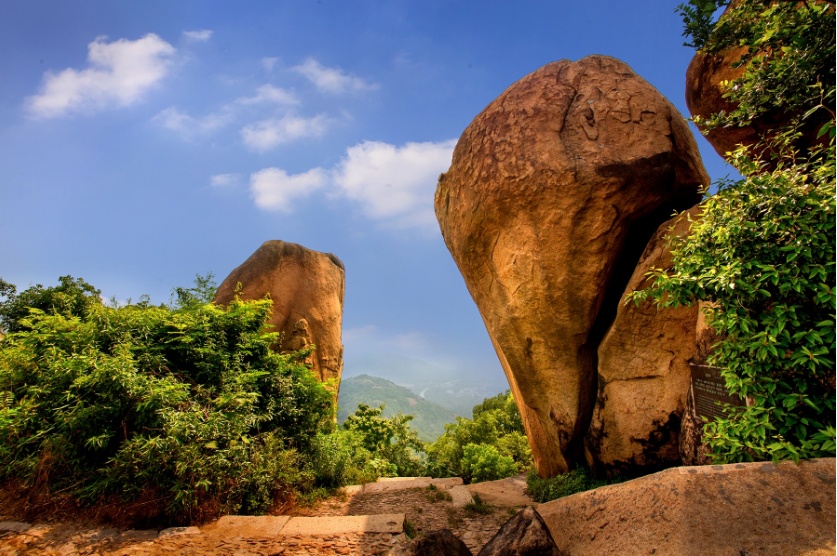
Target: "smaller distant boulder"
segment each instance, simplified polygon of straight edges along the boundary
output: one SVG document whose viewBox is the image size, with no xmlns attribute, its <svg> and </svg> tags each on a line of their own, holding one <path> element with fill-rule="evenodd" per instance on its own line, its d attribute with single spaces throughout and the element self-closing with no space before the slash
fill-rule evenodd
<svg viewBox="0 0 837 556">
<path fill-rule="evenodd" d="M 273 302 L 273 312 L 268 322 L 281 336 L 280 350 L 284 352 L 295 351 L 314 345 L 316 349 L 308 361 L 312 370 L 321 381 L 341 378 L 343 363 L 342 324 L 345 281 L 344 265 L 335 255 L 311 250 L 297 244 L 277 240 L 267 241 L 225 279 L 218 288 L 214 301 L 225 306 L 235 298 L 237 286 L 241 284 L 240 298 L 244 300 L 262 299 L 268 294 Z"/>
</svg>

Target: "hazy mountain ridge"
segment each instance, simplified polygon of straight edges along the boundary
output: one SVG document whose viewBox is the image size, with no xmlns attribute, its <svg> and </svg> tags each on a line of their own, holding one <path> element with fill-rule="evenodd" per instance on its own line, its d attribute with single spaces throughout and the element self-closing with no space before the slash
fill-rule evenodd
<svg viewBox="0 0 837 556">
<path fill-rule="evenodd" d="M 465 366 L 443 367 L 426 361 L 400 356 L 378 354 L 374 357 L 363 357 L 355 360 L 347 358 L 343 376 L 344 382 L 351 377 L 367 375 L 385 379 L 410 390 L 421 397 L 453 411 L 455 415 L 471 418 L 473 407 L 484 400 L 508 389 L 509 385 L 501 371 L 480 366 L 470 367 Z"/>
<path fill-rule="evenodd" d="M 359 403 L 364 403 L 373 407 L 385 404 L 384 417 L 390 417 L 398 413 L 414 415 L 411 427 L 418 432 L 420 438 L 425 441 L 433 441 L 444 432 L 444 425 L 455 421 L 456 413 L 449 409 L 424 398 L 409 389 L 382 378 L 365 374 L 343 379 L 340 386 L 338 405 L 338 423 L 344 422 L 347 416 L 355 411 Z"/>
</svg>

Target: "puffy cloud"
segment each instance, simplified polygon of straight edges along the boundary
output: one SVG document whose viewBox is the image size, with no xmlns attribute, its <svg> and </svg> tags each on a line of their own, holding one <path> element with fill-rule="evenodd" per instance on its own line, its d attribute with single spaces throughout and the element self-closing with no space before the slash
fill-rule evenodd
<svg viewBox="0 0 837 556">
<path fill-rule="evenodd" d="M 316 168 L 301 174 L 289 175 L 283 170 L 276 168 L 267 168 L 250 175 L 250 188 L 251 194 L 257 206 L 262 209 L 279 211 L 288 213 L 292 211 L 292 201 L 306 197 L 327 184 L 328 180 L 327 173 L 321 169 Z"/>
<path fill-rule="evenodd" d="M 188 139 L 197 136 L 206 134 L 222 127 L 231 121 L 232 116 L 228 110 L 209 114 L 201 118 L 194 117 L 180 111 L 175 108 L 167 108 L 156 115 L 153 120 L 159 123 L 165 128 L 178 133 L 183 137 Z"/>
<path fill-rule="evenodd" d="M 196 31 L 184 31 L 183 34 L 186 39 L 193 41 L 200 42 L 204 42 L 208 41 L 212 37 L 213 31 L 211 30 L 198 30 Z"/>
<path fill-rule="evenodd" d="M 296 105 L 300 104 L 300 100 L 292 93 L 283 89 L 269 84 L 265 84 L 257 88 L 255 96 L 249 97 L 242 97 L 236 100 L 237 103 L 247 105 L 266 103 L 281 105 Z"/>
<path fill-rule="evenodd" d="M 278 63 L 279 59 L 275 57 L 263 57 L 261 60 L 261 64 L 265 71 L 269 73 L 272 72 L 277 63 Z"/>
<path fill-rule="evenodd" d="M 265 209 L 291 210 L 290 200 L 326 187 L 329 195 L 335 198 L 346 198 L 358 204 L 366 216 L 397 228 L 419 228 L 438 231 L 433 206 L 434 192 L 439 174 L 449 169 L 455 139 L 441 142 L 408 143 L 401 147 L 381 142 L 366 141 L 347 149 L 346 154 L 332 170 L 316 168 L 304 173 L 289 177 L 282 169 L 268 168 L 251 176 L 251 191 L 258 207 Z M 404 337 L 405 342 L 413 339 Z"/>
<path fill-rule="evenodd" d="M 333 172 L 333 182 L 340 194 L 359 203 L 366 215 L 372 218 L 385 220 L 398 227 L 436 227 L 433 205 L 434 192 L 439 174 L 447 170 L 450 165 L 455 140 L 440 142 L 408 143 L 400 147 L 381 142 L 367 141 L 349 148 L 346 155 Z"/>
<path fill-rule="evenodd" d="M 236 173 L 227 173 L 225 174 L 218 174 L 210 177 L 210 183 L 212 187 L 219 188 L 228 188 L 237 186 L 241 181 L 241 175 Z"/>
<path fill-rule="evenodd" d="M 321 136 L 327 129 L 329 122 L 326 116 L 322 114 L 309 118 L 300 117 L 293 114 L 286 114 L 281 117 L 264 120 L 245 126 L 241 131 L 242 138 L 246 146 L 253 150 L 261 152 L 269 150 L 281 144 L 287 143 L 300 138 Z"/>
<path fill-rule="evenodd" d="M 337 68 L 329 68 L 322 65 L 313 58 L 308 58 L 303 64 L 296 66 L 290 69 L 301 74 L 314 84 L 320 92 L 332 93 L 357 92 L 377 89 L 378 85 L 369 83 L 358 77 L 347 74 L 341 69 Z"/>
<path fill-rule="evenodd" d="M 47 72 L 39 93 L 27 99 L 26 106 L 32 116 L 43 118 L 57 117 L 72 112 L 92 112 L 114 106 L 127 106 L 139 102 L 145 94 L 165 77 L 171 64 L 171 60 L 176 51 L 174 47 L 155 34 L 148 34 L 134 41 L 124 39 L 108 42 L 105 37 L 99 37 L 88 45 L 88 68 L 80 70 L 69 68 L 57 73 Z"/>
</svg>

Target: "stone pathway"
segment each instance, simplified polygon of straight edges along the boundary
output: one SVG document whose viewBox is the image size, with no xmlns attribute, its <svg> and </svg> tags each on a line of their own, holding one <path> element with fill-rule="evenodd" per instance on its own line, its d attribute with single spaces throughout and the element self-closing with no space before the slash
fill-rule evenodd
<svg viewBox="0 0 837 556">
<path fill-rule="evenodd" d="M 120 530 L 106 527 L 86 528 L 71 523 L 31 524 L 14 521 L 0 521 L 0 555 L 80 555 L 95 554 L 119 556 L 200 555 L 285 555 L 289 556 L 322 555 L 386 555 L 396 546 L 407 541 L 407 536 L 444 528 L 450 529 L 465 542 L 475 555 L 499 528 L 527 499 L 518 491 L 515 496 L 497 497 L 496 492 L 509 492 L 521 486 L 508 480 L 485 484 L 477 491 L 470 490 L 474 485 L 463 486 L 460 479 L 395 478 L 346 489 L 345 495 L 328 500 L 314 508 L 299 508 L 293 516 L 225 516 L 201 527 L 181 527 L 158 530 Z M 473 506 L 472 491 L 493 501 L 491 506 Z"/>
</svg>

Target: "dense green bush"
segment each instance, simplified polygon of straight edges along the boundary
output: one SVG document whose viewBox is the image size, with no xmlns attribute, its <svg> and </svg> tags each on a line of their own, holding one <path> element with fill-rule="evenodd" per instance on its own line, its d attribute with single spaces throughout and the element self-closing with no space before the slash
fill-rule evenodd
<svg viewBox="0 0 837 556">
<path fill-rule="evenodd" d="M 271 305 L 269 300 L 249 302 L 233 301 L 228 308 L 190 301 L 177 307 L 151 306 L 147 302 L 119 307 L 104 306 L 99 300 L 98 292 L 66 276 L 58 288 L 43 289 L 40 285 L 17 296 L 13 289 L 0 307 L 9 334 L 0 343 L 0 477 L 21 480 L 33 488 L 65 491 L 91 503 L 103 495 L 119 494 L 129 498 L 158 498 L 168 517 L 181 522 L 223 512 L 263 512 L 279 499 L 292 497 L 295 489 L 312 484 L 316 479 L 303 463 L 312 450 L 317 433 L 332 427 L 333 397 L 300 362 L 305 354 L 279 355 L 269 349 L 277 335 L 262 330 Z M 56 298 L 62 303 L 27 301 Z M 31 303 L 27 317 L 18 309 Z M 80 286 L 67 294 L 67 286 Z"/>
<path fill-rule="evenodd" d="M 542 478 L 538 475 L 536 470 L 531 470 L 527 475 L 527 492 L 536 502 L 541 503 L 577 493 L 620 482 L 621 478 L 599 479 L 594 477 L 591 470 L 583 467 L 579 467 L 566 473 L 547 478 Z"/>
<path fill-rule="evenodd" d="M 699 123 L 707 127 L 747 125 L 754 118 L 781 110 L 779 121 L 785 121 L 758 144 L 728 154 L 728 159 L 745 178 L 735 182 L 721 181 L 718 193 L 704 200 L 702 213 L 687 238 L 672 239 L 672 270 L 654 269 L 652 288 L 634 294 L 634 300 L 652 298 L 663 306 L 706 302 L 707 323 L 721 335 L 708 361 L 720 367 L 729 389 L 749 401 L 747 407 L 729 407 L 725 418 L 717 418 L 704 426 L 704 439 L 718 462 L 829 456 L 835 455 L 835 124 L 835 23 L 833 2 L 765 2 L 742 0 L 717 23 L 705 15 L 723 1 L 691 0 L 691 12 L 686 11 L 687 31 L 703 33 L 700 44 L 710 53 L 732 46 L 745 46 L 743 77 L 727 85 L 726 96 L 735 106 L 730 114 L 720 113 Z M 701 8 L 705 16 L 694 17 Z"/>
<path fill-rule="evenodd" d="M 523 472 L 532 465 L 532 456 L 521 418 L 509 391 L 483 401 L 473 409 L 473 419 L 457 418 L 456 422 L 445 426 L 445 434 L 427 447 L 428 460 L 427 473 L 435 477 L 458 476 L 469 482 L 503 478 Z"/>
<path fill-rule="evenodd" d="M 362 447 L 376 459 L 387 463 L 370 462 L 366 464 L 382 470 L 381 476 L 409 476 L 420 475 L 424 467 L 423 456 L 425 445 L 418 437 L 417 432 L 410 428 L 411 415 L 403 415 L 399 413 L 389 419 L 382 416 L 384 406 L 373 408 L 365 404 L 359 404 L 355 412 L 347 417 L 343 425 L 345 431 L 356 434 L 360 441 Z"/>
</svg>

